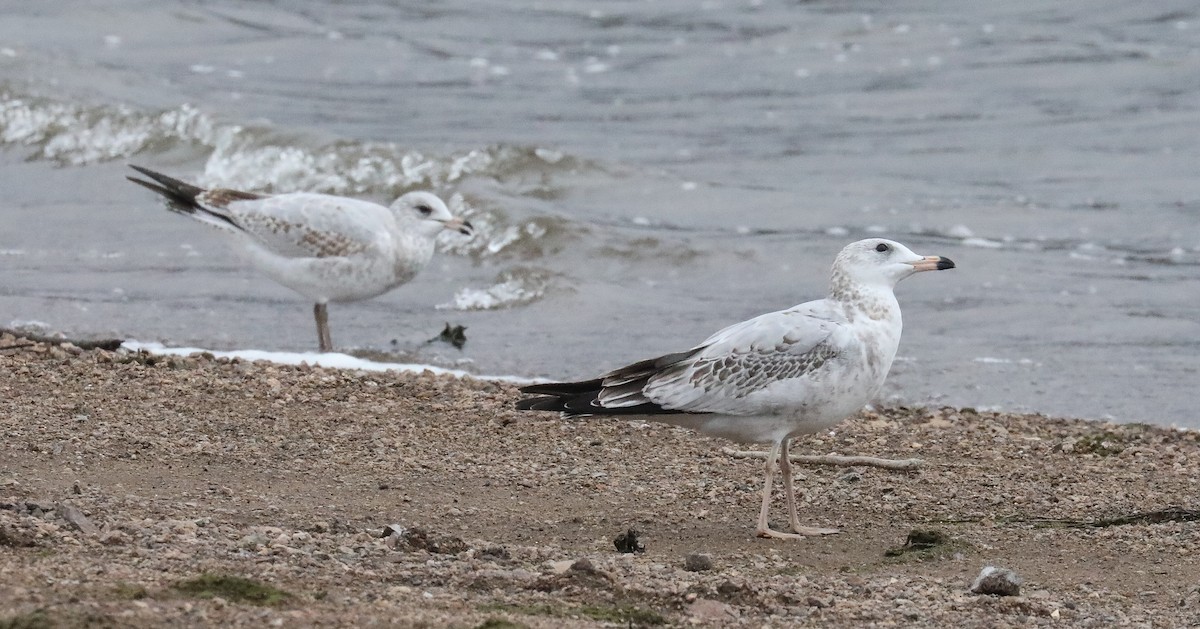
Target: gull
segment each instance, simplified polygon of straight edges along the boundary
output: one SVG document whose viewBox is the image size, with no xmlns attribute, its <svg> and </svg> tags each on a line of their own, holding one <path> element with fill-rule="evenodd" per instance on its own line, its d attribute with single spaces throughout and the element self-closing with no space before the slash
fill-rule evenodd
<svg viewBox="0 0 1200 629">
<path fill-rule="evenodd" d="M 129 165 L 151 181 L 131 176 L 126 178 L 165 197 L 168 209 L 215 228 L 231 239 L 246 260 L 269 277 L 313 301 L 320 352 L 330 352 L 333 347 L 328 325 L 328 302 L 349 302 L 375 297 L 411 280 L 431 260 L 437 235 L 444 230 L 455 230 L 470 237 L 473 229 L 470 223 L 452 215 L 442 200 L 431 192 L 417 191 L 406 193 L 388 206 L 353 198 L 303 192 L 269 195 L 222 188 L 204 189 L 136 165 Z"/>
<path fill-rule="evenodd" d="M 956 268 L 946 257 L 917 255 L 901 243 L 873 237 L 844 246 L 832 265 L 829 296 L 729 326 L 688 350 L 637 362 L 587 381 L 532 384 L 520 389 L 529 396 L 517 402 L 518 410 L 558 411 L 565 417 L 612 415 L 657 421 L 740 442 L 773 444 L 766 461 L 765 480 L 756 532 L 759 537 L 790 539 L 838 533 L 836 529 L 802 526 L 798 520 L 788 448 L 793 438 L 827 429 L 860 410 L 879 392 L 896 354 L 902 330 L 901 312 L 893 290 L 898 281 L 918 272 Z M 767 523 L 776 461 L 783 481 L 791 533 L 772 530 Z"/>
</svg>

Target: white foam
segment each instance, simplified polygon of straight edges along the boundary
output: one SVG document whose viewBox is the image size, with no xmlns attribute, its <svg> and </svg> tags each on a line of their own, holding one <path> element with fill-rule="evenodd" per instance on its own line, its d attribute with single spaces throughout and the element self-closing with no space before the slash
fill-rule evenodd
<svg viewBox="0 0 1200 629">
<path fill-rule="evenodd" d="M 452 302 L 438 305 L 437 309 L 450 309 L 463 311 L 472 310 L 490 310 L 527 304 L 540 298 L 545 294 L 546 280 L 541 276 L 510 276 L 506 280 L 485 288 L 464 288 L 457 291 Z"/>
<path fill-rule="evenodd" d="M 262 361 L 284 365 L 298 365 L 305 364 L 327 368 L 378 372 L 391 371 L 406 373 L 429 373 L 454 377 L 519 384 L 526 384 L 537 382 L 532 379 L 513 376 L 485 375 L 473 374 L 465 371 L 415 363 L 383 363 L 334 352 L 327 353 L 305 352 L 277 352 L 251 349 L 227 351 L 217 351 L 191 347 L 168 347 L 160 343 L 153 342 L 125 341 L 120 347 L 130 351 L 144 351 L 153 355 L 172 356 L 187 356 L 206 353 L 218 358 L 236 358 L 248 361 Z"/>
<path fill-rule="evenodd" d="M 224 124 L 188 104 L 156 114 L 119 106 L 88 106 L 23 95 L 0 90 L 0 143 L 39 147 L 32 156 L 74 166 L 129 157 L 160 144 L 182 143 L 212 149 L 199 185 L 285 192 L 300 190 L 352 195 L 371 190 L 405 190 L 417 187 L 440 187 L 468 176 L 527 162 L 532 152 L 549 166 L 564 161 L 567 155 L 553 151 L 535 152 L 527 148 L 499 145 L 431 157 L 390 142 L 305 142 L 306 138 L 282 137 L 272 127 Z M 230 70 L 229 77 L 241 78 L 241 70 Z M 211 72 L 210 66 L 197 66 L 201 72 Z"/>
<path fill-rule="evenodd" d="M 564 152 L 539 147 L 534 150 L 534 153 L 537 157 L 550 164 L 556 164 L 561 161 L 565 156 Z"/>
<path fill-rule="evenodd" d="M 963 245 L 983 248 L 998 249 L 1004 246 L 1002 242 L 978 237 L 969 237 L 962 240 Z"/>
<path fill-rule="evenodd" d="M 973 231 L 965 225 L 961 224 L 957 224 L 946 229 L 944 233 L 946 236 L 954 238 L 966 239 L 974 237 Z"/>
<path fill-rule="evenodd" d="M 186 105 L 154 115 L 141 114 L 123 107 L 86 108 L 82 106 L 58 103 L 42 99 L 17 97 L 7 93 L 0 94 L 0 142 L 40 147 L 40 157 L 72 165 L 80 165 L 133 155 L 157 140 L 168 138 L 203 144 L 213 144 L 218 130 L 212 120 L 190 105 Z"/>
<path fill-rule="evenodd" d="M 985 364 L 1017 364 L 1027 366 L 1040 366 L 1042 364 L 1028 358 L 1013 359 L 985 356 L 983 357 L 977 357 L 973 359 L 973 362 Z"/>
<path fill-rule="evenodd" d="M 39 320 L 12 320 L 7 327 L 13 330 L 43 335 L 48 334 L 51 328 L 50 324 Z"/>
</svg>

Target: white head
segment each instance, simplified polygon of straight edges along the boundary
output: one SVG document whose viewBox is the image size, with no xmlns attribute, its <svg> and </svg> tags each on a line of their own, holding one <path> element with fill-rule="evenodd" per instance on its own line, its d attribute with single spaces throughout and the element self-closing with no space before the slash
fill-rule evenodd
<svg viewBox="0 0 1200 629">
<path fill-rule="evenodd" d="M 390 207 L 398 221 L 416 224 L 421 232 L 432 238 L 445 229 L 451 229 L 468 236 L 472 235 L 474 229 L 469 222 L 452 215 L 445 203 L 436 195 L 423 191 L 413 191 L 405 194 L 392 203 Z"/>
<path fill-rule="evenodd" d="M 852 243 L 843 248 L 834 261 L 830 291 L 835 295 L 856 292 L 851 286 L 867 286 L 891 289 L 901 280 L 917 272 L 956 268 L 954 262 L 947 258 L 936 256 L 921 256 L 913 252 L 901 243 L 881 238 L 869 238 Z"/>
</svg>

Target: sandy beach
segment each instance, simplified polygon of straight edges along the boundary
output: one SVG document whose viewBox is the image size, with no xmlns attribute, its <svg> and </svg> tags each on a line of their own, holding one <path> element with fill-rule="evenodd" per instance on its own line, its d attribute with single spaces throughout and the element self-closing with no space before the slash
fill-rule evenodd
<svg viewBox="0 0 1200 629">
<path fill-rule="evenodd" d="M 1010 626 L 1179 627 L 1200 624 L 1197 506 L 1200 448 L 1197 432 L 945 408 L 876 410 L 797 443 L 796 452 L 923 459 L 916 472 L 866 467 L 803 467 L 803 521 L 842 532 L 798 542 L 754 538 L 762 462 L 728 455 L 732 444 L 663 425 L 617 420 L 571 420 L 514 411 L 515 387 L 491 382 L 416 374 L 354 372 L 197 357 L 171 358 L 0 339 L 0 627 L 310 626 L 499 627 L 615 626 L 982 627 Z M 1018 596 L 975 595 L 968 590 L 983 566 L 1008 567 L 1023 579 Z M 633 528 L 645 552 L 619 553 L 613 540 Z M 914 529 L 935 541 L 931 548 L 903 548 Z M 785 526 L 779 495 L 773 524 Z"/>
</svg>

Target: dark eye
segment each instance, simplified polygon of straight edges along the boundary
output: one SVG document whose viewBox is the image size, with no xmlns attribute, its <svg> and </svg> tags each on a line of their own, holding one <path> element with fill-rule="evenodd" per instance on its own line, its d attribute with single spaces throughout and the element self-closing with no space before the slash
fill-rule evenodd
<svg viewBox="0 0 1200 629">
<path fill-rule="evenodd" d="M 424 204 L 416 206 L 417 211 L 423 216 L 429 216 L 433 213 L 433 209 L 427 205 Z"/>
<path fill-rule="evenodd" d="M 890 248 L 887 244 L 881 243 L 876 246 L 875 250 L 878 252 L 886 252 L 890 250 Z"/>
</svg>

